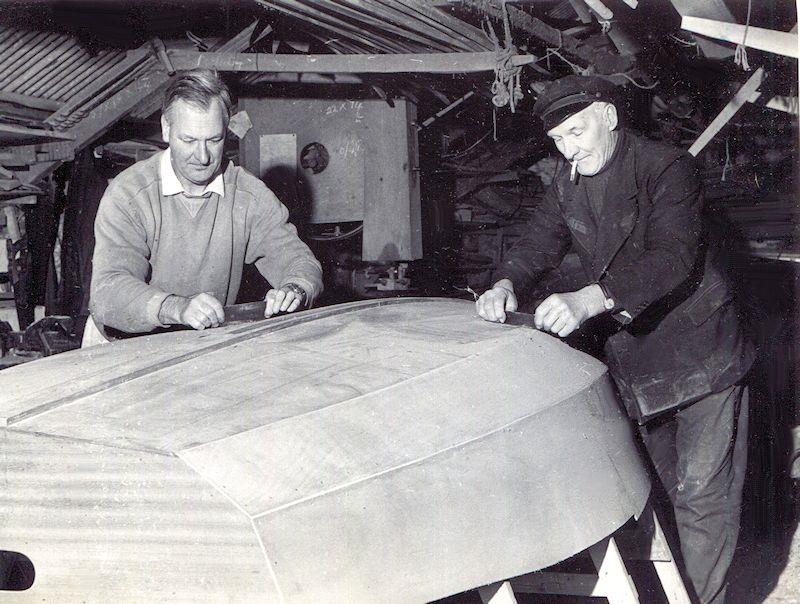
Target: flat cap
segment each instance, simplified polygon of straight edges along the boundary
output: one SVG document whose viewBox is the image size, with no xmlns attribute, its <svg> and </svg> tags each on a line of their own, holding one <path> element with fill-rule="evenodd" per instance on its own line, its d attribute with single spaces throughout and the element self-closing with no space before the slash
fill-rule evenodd
<svg viewBox="0 0 800 604">
<path fill-rule="evenodd" d="M 615 103 L 616 86 L 606 79 L 596 76 L 569 75 L 549 83 L 539 96 L 533 108 L 533 113 L 542 119 L 546 131 L 548 131 L 579 111 L 598 101 Z"/>
</svg>

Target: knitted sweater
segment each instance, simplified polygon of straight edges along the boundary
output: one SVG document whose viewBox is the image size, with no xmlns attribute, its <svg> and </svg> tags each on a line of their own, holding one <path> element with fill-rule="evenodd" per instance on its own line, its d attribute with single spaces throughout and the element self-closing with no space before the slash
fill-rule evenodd
<svg viewBox="0 0 800 604">
<path fill-rule="evenodd" d="M 95 245 L 90 300 L 90 310 L 94 319 L 103 324 L 131 333 L 147 332 L 162 326 L 158 317 L 162 302 L 171 294 L 188 297 L 204 292 L 212 293 L 223 305 L 235 303 L 241 282 L 243 264 L 253 263 L 274 288 L 293 281 L 305 289 L 310 303 L 322 290 L 321 266 L 309 249 L 298 237 L 295 227 L 287 222 L 288 211 L 262 182 L 242 168 L 229 163 L 223 174 L 225 195 L 212 194 L 194 215 L 177 195 L 162 195 L 159 153 L 128 168 L 112 181 L 101 200 L 95 223 Z"/>
</svg>

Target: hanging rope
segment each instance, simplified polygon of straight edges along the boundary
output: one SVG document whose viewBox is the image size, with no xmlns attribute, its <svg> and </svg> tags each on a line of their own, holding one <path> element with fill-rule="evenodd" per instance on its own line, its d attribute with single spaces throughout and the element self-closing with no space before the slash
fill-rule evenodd
<svg viewBox="0 0 800 604">
<path fill-rule="evenodd" d="M 746 42 L 750 21 L 752 4 L 752 0 L 748 0 L 748 6 L 746 22 L 742 42 L 736 46 L 734 58 L 735 63 L 743 68 L 744 71 L 750 71 L 746 48 Z"/>
<path fill-rule="evenodd" d="M 585 69 L 570 61 L 558 52 L 562 49 L 563 43 L 563 38 L 561 30 L 557 30 L 559 35 L 559 46 L 555 48 L 549 47 L 546 48 L 546 52 L 544 56 L 537 59 L 533 62 L 538 62 L 546 59 L 547 71 L 551 71 L 550 58 L 551 56 L 555 56 L 571 67 L 574 73 L 578 75 L 588 75 L 589 69 Z"/>
<path fill-rule="evenodd" d="M 641 84 L 637 82 L 629 75 L 621 72 L 610 74 L 610 76 L 619 76 L 623 77 L 629 81 L 635 86 L 640 89 L 646 90 L 650 90 L 655 88 L 659 85 L 659 81 L 656 81 L 649 85 Z"/>
<path fill-rule="evenodd" d="M 492 101 L 496 107 L 502 107 L 508 104 L 513 114 L 516 105 L 523 97 L 522 87 L 520 82 L 521 66 L 514 65 L 513 58 L 517 54 L 517 50 L 512 41 L 510 24 L 504 0 L 502 6 L 504 29 L 504 42 L 502 46 L 490 21 L 485 21 L 488 27 L 487 36 L 492 40 L 495 49 L 496 63 L 494 70 L 495 77 L 491 87 Z"/>
<path fill-rule="evenodd" d="M 725 146 L 725 150 L 726 156 L 721 177 L 721 181 L 724 182 L 726 181 L 727 172 L 732 168 L 730 157 L 729 144 L 729 138 L 726 138 Z"/>
</svg>

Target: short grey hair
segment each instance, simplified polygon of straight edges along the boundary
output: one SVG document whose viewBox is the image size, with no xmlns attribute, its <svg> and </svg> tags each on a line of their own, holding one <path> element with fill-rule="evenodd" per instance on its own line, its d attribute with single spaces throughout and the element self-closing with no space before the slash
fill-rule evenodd
<svg viewBox="0 0 800 604">
<path fill-rule="evenodd" d="M 231 92 L 215 70 L 199 68 L 180 72 L 171 81 L 166 91 L 161 113 L 168 118 L 168 113 L 173 104 L 179 100 L 205 109 L 209 108 L 213 99 L 219 100 L 223 107 L 226 124 L 230 117 L 232 108 Z"/>
</svg>

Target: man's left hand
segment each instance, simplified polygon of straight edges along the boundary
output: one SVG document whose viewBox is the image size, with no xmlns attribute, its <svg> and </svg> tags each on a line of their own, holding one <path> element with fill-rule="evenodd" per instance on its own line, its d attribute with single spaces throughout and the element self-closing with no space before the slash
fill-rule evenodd
<svg viewBox="0 0 800 604">
<path fill-rule="evenodd" d="M 536 309 L 534 315 L 534 322 L 537 328 L 557 335 L 561 337 L 566 337 L 581 326 L 588 319 L 605 311 L 604 301 L 605 297 L 599 285 L 592 284 L 574 292 L 569 292 L 549 295 Z"/>
<path fill-rule="evenodd" d="M 307 297 L 306 293 L 302 288 L 295 284 L 288 284 L 278 289 L 272 289 L 267 292 L 265 299 L 266 303 L 264 317 L 268 318 L 280 312 L 290 313 L 295 311 L 303 305 L 304 305 Z"/>
</svg>

